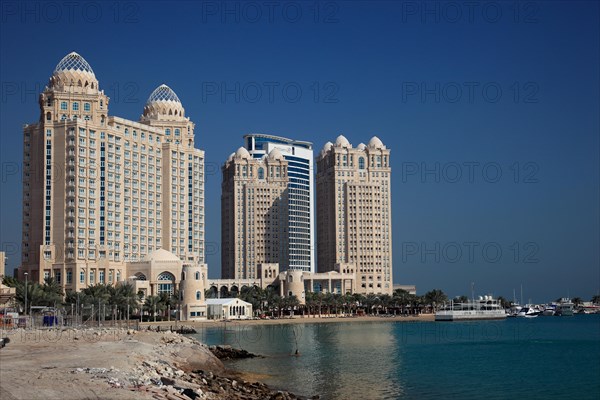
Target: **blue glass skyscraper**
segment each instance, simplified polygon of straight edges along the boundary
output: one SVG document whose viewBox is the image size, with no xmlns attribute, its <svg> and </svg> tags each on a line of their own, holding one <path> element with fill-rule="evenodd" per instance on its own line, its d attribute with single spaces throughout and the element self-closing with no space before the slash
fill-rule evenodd
<svg viewBox="0 0 600 400">
<path fill-rule="evenodd" d="M 313 154 L 312 143 L 264 134 L 249 134 L 244 136 L 245 147 L 254 158 L 261 158 L 275 148 L 279 149 L 288 163 L 288 211 L 289 215 L 288 226 L 289 259 L 287 265 L 280 265 L 280 270 L 292 269 L 313 272 L 315 271 L 314 252 L 314 191 L 313 168 Z"/>
</svg>

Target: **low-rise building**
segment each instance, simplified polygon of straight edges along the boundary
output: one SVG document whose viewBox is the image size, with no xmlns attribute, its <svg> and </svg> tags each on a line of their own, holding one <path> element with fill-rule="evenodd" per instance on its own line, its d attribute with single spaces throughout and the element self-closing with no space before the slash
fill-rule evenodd
<svg viewBox="0 0 600 400">
<path fill-rule="evenodd" d="M 209 319 L 222 319 L 226 320 L 237 319 L 248 319 L 252 318 L 252 304 L 244 301 L 238 298 L 219 298 L 215 299 L 206 299 L 207 311 L 207 315 Z"/>
</svg>

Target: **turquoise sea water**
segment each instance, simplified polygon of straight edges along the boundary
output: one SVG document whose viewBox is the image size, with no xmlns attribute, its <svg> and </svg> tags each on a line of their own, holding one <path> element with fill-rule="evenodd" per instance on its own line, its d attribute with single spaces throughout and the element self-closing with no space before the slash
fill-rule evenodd
<svg viewBox="0 0 600 400">
<path fill-rule="evenodd" d="M 318 394 L 327 399 L 600 399 L 600 315 L 577 315 L 572 317 L 540 317 L 531 319 L 511 318 L 504 321 L 452 322 L 354 322 L 325 324 L 247 325 L 236 323 L 225 323 L 218 327 L 206 328 L 194 336 L 208 344 L 231 344 L 266 357 L 229 362 L 228 366 L 238 370 L 267 375 L 262 380 L 274 388 L 285 389 L 306 396 Z M 292 356 L 297 347 L 301 356 Z"/>
</svg>

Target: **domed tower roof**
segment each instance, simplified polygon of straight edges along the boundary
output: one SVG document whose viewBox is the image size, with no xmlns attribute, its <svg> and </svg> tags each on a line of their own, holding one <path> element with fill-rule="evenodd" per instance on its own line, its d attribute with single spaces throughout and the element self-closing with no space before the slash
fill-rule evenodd
<svg viewBox="0 0 600 400">
<path fill-rule="evenodd" d="M 336 139 L 335 144 L 336 147 L 351 147 L 351 145 L 347 139 L 343 135 L 339 135 Z"/>
<path fill-rule="evenodd" d="M 56 66 L 50 79 L 48 87 L 55 89 L 62 89 L 66 87 L 81 88 L 84 90 L 98 90 L 98 82 L 90 65 L 82 56 L 75 52 L 71 52 L 64 57 Z"/>
<path fill-rule="evenodd" d="M 250 159 L 251 157 L 249 153 L 244 147 L 240 147 L 235 153 L 235 158 L 246 159 Z"/>
<path fill-rule="evenodd" d="M 157 262 L 164 261 L 180 261 L 180 259 L 174 254 L 166 250 L 161 248 L 161 249 L 154 250 L 154 251 L 146 255 L 143 259 L 143 261 L 148 262 L 153 261 Z"/>
<path fill-rule="evenodd" d="M 384 149 L 386 148 L 384 144 L 382 142 L 377 136 L 373 136 L 370 140 L 368 144 L 369 149 L 370 148 L 377 149 Z"/>
<path fill-rule="evenodd" d="M 268 158 L 271 160 L 284 160 L 284 157 L 279 149 L 275 148 L 268 154 Z"/>
<path fill-rule="evenodd" d="M 327 152 L 328 151 L 333 147 L 333 143 L 329 141 L 327 142 L 326 142 L 322 149 L 323 152 Z"/>
<path fill-rule="evenodd" d="M 227 159 L 227 162 L 231 162 L 233 159 L 235 155 L 235 153 L 231 153 Z"/>
<path fill-rule="evenodd" d="M 357 149 L 362 150 L 366 149 L 367 146 L 363 143 L 360 143 L 357 147 Z"/>
<path fill-rule="evenodd" d="M 180 121 L 185 119 L 185 111 L 180 100 L 174 91 L 170 87 L 165 84 L 160 84 L 150 95 L 144 107 L 143 116 L 149 119 L 174 120 L 178 120 Z"/>
</svg>

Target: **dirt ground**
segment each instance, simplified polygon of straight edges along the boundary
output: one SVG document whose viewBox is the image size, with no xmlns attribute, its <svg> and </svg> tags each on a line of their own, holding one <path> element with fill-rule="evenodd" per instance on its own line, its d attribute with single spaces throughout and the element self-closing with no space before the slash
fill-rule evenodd
<svg viewBox="0 0 600 400">
<path fill-rule="evenodd" d="M 143 386 L 152 378 L 151 369 L 144 362 L 158 363 L 186 369 L 202 368 L 220 372 L 224 366 L 206 348 L 178 335 L 170 334 L 177 339 L 170 343 L 171 337 L 167 333 L 139 332 L 128 336 L 127 330 L 93 329 L 95 330 L 33 331 L 16 330 L 8 334 L 5 330 L 2 335 L 10 337 L 10 343 L 0 351 L 0 400 L 25 399 L 146 399 L 157 398 L 154 393 L 143 391 L 131 391 L 136 386 Z"/>
</svg>

